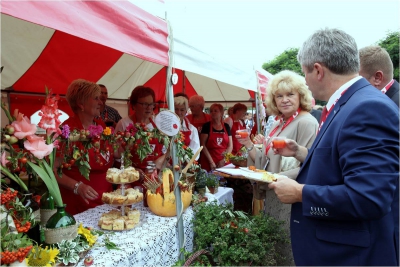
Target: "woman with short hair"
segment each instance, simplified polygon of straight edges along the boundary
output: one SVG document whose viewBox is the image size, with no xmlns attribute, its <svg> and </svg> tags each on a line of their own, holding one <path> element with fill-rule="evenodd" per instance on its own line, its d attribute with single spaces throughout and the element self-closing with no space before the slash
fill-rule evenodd
<svg viewBox="0 0 400 267">
<path fill-rule="evenodd" d="M 101 147 L 107 146 L 107 152 L 101 153 L 96 152 L 94 147 L 87 150 L 89 158 L 90 170 L 89 181 L 79 172 L 79 167 L 73 164 L 68 168 L 62 168 L 63 172 L 60 178 L 55 171 L 57 180 L 60 186 L 60 190 L 64 204 L 66 204 L 66 211 L 73 215 L 103 204 L 101 198 L 103 193 L 112 191 L 112 184 L 106 181 L 106 171 L 113 166 L 114 158 L 112 146 L 101 139 Z M 63 122 L 62 126 L 68 125 L 71 132 L 74 130 L 80 131 L 89 129 L 91 125 L 100 125 L 105 129 L 106 127 L 103 121 L 95 119 L 100 115 L 100 107 L 102 103 L 100 98 L 101 90 L 99 86 L 95 83 L 81 79 L 72 82 L 67 89 L 66 99 L 73 112 L 75 114 Z M 62 164 L 62 158 L 57 158 L 56 165 Z M 76 145 L 80 146 L 78 141 Z"/>
</svg>

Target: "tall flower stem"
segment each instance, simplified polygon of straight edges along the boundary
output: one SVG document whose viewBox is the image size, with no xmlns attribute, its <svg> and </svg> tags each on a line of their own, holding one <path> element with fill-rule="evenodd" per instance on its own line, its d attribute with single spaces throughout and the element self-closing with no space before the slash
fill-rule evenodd
<svg viewBox="0 0 400 267">
<path fill-rule="evenodd" d="M 1 172 L 18 184 L 24 192 L 28 192 L 29 191 L 25 183 L 22 181 L 20 177 L 12 173 L 6 168 L 0 165 L 0 168 Z"/>
</svg>

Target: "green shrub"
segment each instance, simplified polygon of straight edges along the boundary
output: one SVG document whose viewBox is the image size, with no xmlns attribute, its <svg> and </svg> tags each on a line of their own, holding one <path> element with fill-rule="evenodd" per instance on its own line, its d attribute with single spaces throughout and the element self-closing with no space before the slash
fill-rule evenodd
<svg viewBox="0 0 400 267">
<path fill-rule="evenodd" d="M 233 211 L 233 207 L 231 204 L 223 205 L 219 205 L 215 202 L 211 203 L 201 203 L 194 207 L 195 216 L 193 220 L 194 234 L 194 252 L 203 249 L 207 249 L 211 254 L 214 260 L 218 266 L 264 266 L 279 265 L 284 258 L 276 252 L 276 247 L 279 243 L 288 242 L 287 237 L 281 227 L 282 222 L 279 222 L 272 217 L 260 215 L 254 216 L 249 216 L 245 213 L 241 211 Z M 192 254 L 186 252 L 185 259 Z M 199 262 L 192 263 L 199 266 Z M 204 264 L 203 260 L 200 264 Z"/>
</svg>

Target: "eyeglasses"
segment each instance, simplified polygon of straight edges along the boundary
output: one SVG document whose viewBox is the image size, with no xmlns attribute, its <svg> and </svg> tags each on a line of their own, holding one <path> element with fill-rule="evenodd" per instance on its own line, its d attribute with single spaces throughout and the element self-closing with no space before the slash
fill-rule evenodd
<svg viewBox="0 0 400 267">
<path fill-rule="evenodd" d="M 148 103 L 136 102 L 136 103 L 141 105 L 145 108 L 150 107 L 155 107 L 156 105 L 156 103 Z"/>
</svg>

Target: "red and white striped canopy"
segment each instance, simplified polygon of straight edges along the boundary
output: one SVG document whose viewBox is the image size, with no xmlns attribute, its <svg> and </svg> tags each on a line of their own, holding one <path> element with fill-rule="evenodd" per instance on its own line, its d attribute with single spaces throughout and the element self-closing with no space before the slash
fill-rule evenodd
<svg viewBox="0 0 400 267">
<path fill-rule="evenodd" d="M 36 96 L 28 95 L 34 93 L 43 93 L 45 87 L 52 88 L 55 93 L 64 94 L 71 81 L 82 78 L 107 85 L 109 98 L 126 100 L 135 86 L 144 84 L 151 87 L 156 91 L 157 101 L 165 101 L 166 73 L 165 66 L 173 65 L 179 76 L 179 82 L 174 88 L 174 92 L 184 91 L 190 96 L 196 94 L 203 95 L 206 101 L 224 102 L 229 101 L 246 101 L 255 95 L 251 91 L 257 91 L 257 77 L 253 70 L 245 71 L 219 61 L 198 49 L 182 36 L 174 36 L 172 41 L 174 45 L 170 47 L 168 40 L 168 26 L 166 21 L 147 12 L 128 1 L 1 1 L 1 64 L 4 68 L 1 74 L 1 89 L 11 89 L 11 108 L 18 108 L 28 115 L 39 109 L 43 101 Z M 169 58 L 169 51 L 173 58 L 173 63 Z M 67 103 L 60 102 L 61 108 Z M 64 110 L 70 110 L 66 106 Z"/>
</svg>

